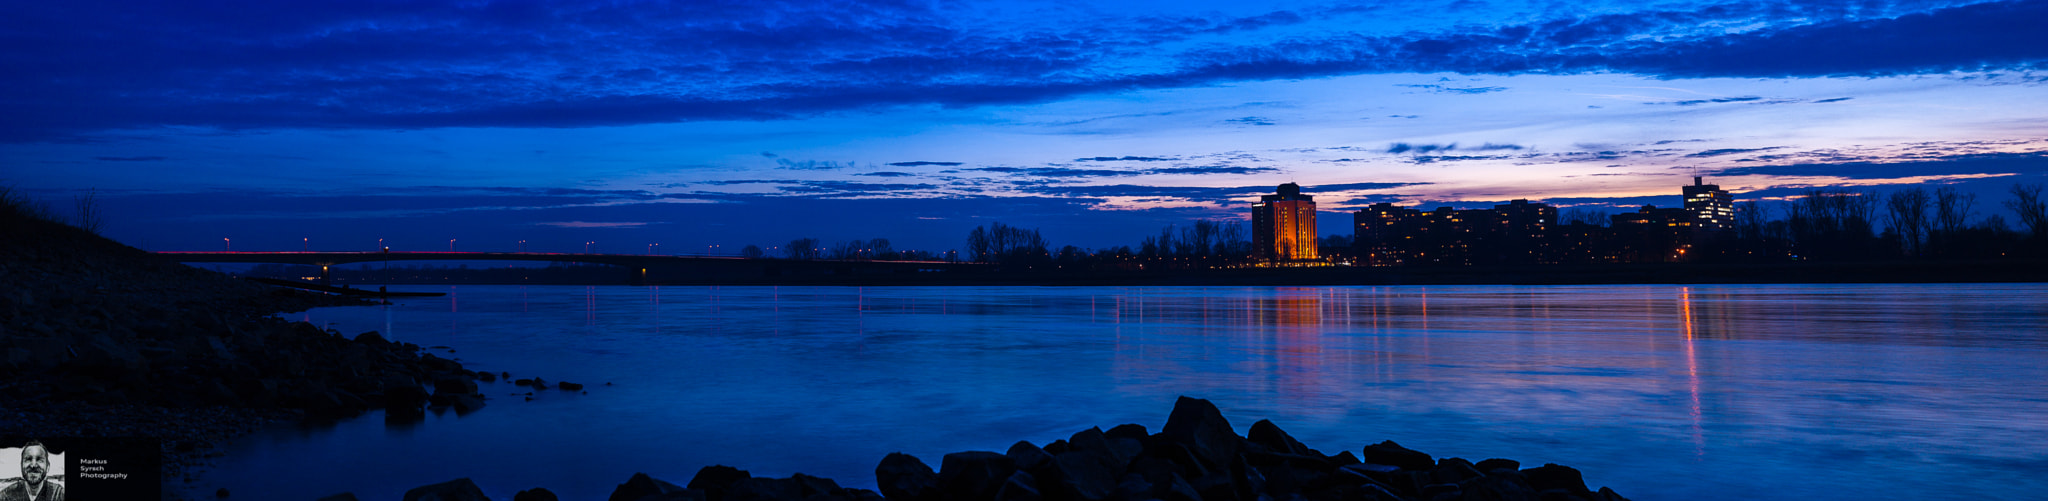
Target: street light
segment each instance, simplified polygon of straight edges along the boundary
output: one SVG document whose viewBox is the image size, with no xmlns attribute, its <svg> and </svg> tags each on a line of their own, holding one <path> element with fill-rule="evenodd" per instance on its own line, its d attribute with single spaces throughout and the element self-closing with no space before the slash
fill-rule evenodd
<svg viewBox="0 0 2048 501">
<path fill-rule="evenodd" d="M 596 242 L 592 241 L 586 241 L 586 248 L 585 253 L 587 254 L 592 252 L 592 245 Z"/>
<path fill-rule="evenodd" d="M 224 242 L 224 252 L 231 252 L 231 238 L 223 238 Z"/>
<path fill-rule="evenodd" d="M 305 237 L 307 238 L 302 238 L 302 252 L 309 252 L 309 237 Z"/>
<path fill-rule="evenodd" d="M 519 252 L 524 253 L 525 249 L 526 240 L 518 240 L 518 246 Z"/>
<path fill-rule="evenodd" d="M 655 255 L 655 250 L 660 244 L 658 243 L 648 244 L 648 255 Z"/>
<path fill-rule="evenodd" d="M 454 244 L 456 241 L 456 239 L 450 239 L 449 242 L 449 248 L 450 252 L 454 252 L 455 248 Z"/>
<path fill-rule="evenodd" d="M 385 239 L 379 237 L 377 247 L 386 251 L 388 251 L 388 249 L 384 244 Z"/>
</svg>

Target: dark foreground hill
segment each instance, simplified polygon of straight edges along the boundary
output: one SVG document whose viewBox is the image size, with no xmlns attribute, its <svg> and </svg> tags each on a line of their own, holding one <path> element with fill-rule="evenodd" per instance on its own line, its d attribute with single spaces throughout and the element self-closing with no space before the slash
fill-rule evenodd
<svg viewBox="0 0 2048 501">
<path fill-rule="evenodd" d="M 211 442 L 283 416 L 336 417 L 354 415 L 372 408 L 388 408 L 397 420 L 419 415 L 429 403 L 446 404 L 465 411 L 483 406 L 472 378 L 458 363 L 421 353 L 415 345 L 388 342 L 371 332 L 349 339 L 307 324 L 288 322 L 274 315 L 318 306 L 366 304 L 355 301 L 264 286 L 183 265 L 11 206 L 0 207 L 0 434 L 39 437 L 157 437 L 169 451 L 203 451 Z"/>
</svg>

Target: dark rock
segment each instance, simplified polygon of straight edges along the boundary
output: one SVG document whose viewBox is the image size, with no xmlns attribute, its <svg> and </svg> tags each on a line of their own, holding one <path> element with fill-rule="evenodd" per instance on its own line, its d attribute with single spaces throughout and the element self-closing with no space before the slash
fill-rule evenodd
<svg viewBox="0 0 2048 501">
<path fill-rule="evenodd" d="M 447 482 L 418 487 L 408 490 L 404 495 L 401 501 L 488 501 L 488 497 L 468 478 L 461 478 Z"/>
<path fill-rule="evenodd" d="M 444 376 L 435 379 L 434 383 L 435 389 L 434 394 L 466 395 L 477 393 L 478 387 L 474 379 L 466 377 Z"/>
<path fill-rule="evenodd" d="M 793 478 L 781 479 L 752 477 L 740 479 L 727 486 L 722 498 L 710 497 L 707 492 L 707 501 L 804 501 L 802 483 Z"/>
<path fill-rule="evenodd" d="M 1461 458 L 1454 457 L 1438 461 L 1437 467 L 1431 470 L 1431 476 L 1435 483 L 1459 483 L 1484 475 L 1480 471 L 1474 468 L 1472 464 Z"/>
<path fill-rule="evenodd" d="M 1404 498 L 1394 493 L 1382 485 L 1373 484 L 1362 486 L 1366 499 L 1374 501 L 1404 501 Z"/>
<path fill-rule="evenodd" d="M 1535 501 L 1537 497 L 1536 491 L 1531 488 L 1518 473 L 1491 475 L 1469 480 L 1461 484 L 1463 500 L 1471 501 Z"/>
<path fill-rule="evenodd" d="M 929 467 L 913 456 L 900 453 L 890 453 L 876 466 L 876 473 L 878 489 L 885 498 L 891 501 L 939 501 L 938 477 Z"/>
<path fill-rule="evenodd" d="M 1243 446 L 1243 439 L 1235 434 L 1228 422 L 1210 401 L 1181 396 L 1177 400 L 1161 433 L 1171 439 L 1187 446 L 1192 453 L 1213 468 L 1228 466 L 1239 453 Z"/>
<path fill-rule="evenodd" d="M 1154 490 L 1151 497 L 1163 501 L 1203 501 L 1199 492 L 1182 477 L 1175 473 L 1163 482 L 1154 481 Z"/>
<path fill-rule="evenodd" d="M 452 397 L 452 405 L 458 414 L 470 413 L 486 406 L 485 399 L 479 395 L 457 395 Z"/>
<path fill-rule="evenodd" d="M 1150 435 L 1144 426 L 1137 424 L 1123 424 L 1114 427 L 1104 432 L 1109 439 L 1126 438 L 1142 441 Z"/>
<path fill-rule="evenodd" d="M 524 387 L 533 385 L 533 379 L 525 378 L 514 380 L 515 385 Z"/>
<path fill-rule="evenodd" d="M 1008 456 L 988 451 L 964 451 L 945 455 L 938 476 L 938 487 L 949 500 L 974 500 L 991 499 L 1006 481 L 1016 470 L 1015 464 Z"/>
<path fill-rule="evenodd" d="M 1019 441 L 1011 446 L 1005 454 L 1013 463 L 1016 468 L 1027 471 L 1036 471 L 1051 465 L 1054 457 L 1027 441 Z"/>
<path fill-rule="evenodd" d="M 331 495 L 317 499 L 316 501 L 359 501 L 357 497 L 347 491 L 343 493 Z"/>
<path fill-rule="evenodd" d="M 1042 449 L 1048 454 L 1055 455 L 1065 452 L 1069 449 L 1069 444 L 1064 440 L 1056 440 L 1045 445 Z"/>
<path fill-rule="evenodd" d="M 476 375 L 477 379 L 486 382 L 494 382 L 499 378 L 496 374 L 485 372 L 478 372 Z"/>
<path fill-rule="evenodd" d="M 1112 472 L 1120 474 L 1139 453 L 1143 452 L 1143 445 L 1135 440 L 1120 438 L 1112 441 L 1098 428 L 1091 428 L 1075 434 L 1069 438 L 1070 452 L 1093 452 L 1100 453 L 1106 462 L 1105 466 Z"/>
<path fill-rule="evenodd" d="M 1608 487 L 1603 487 L 1595 494 L 1599 497 L 1597 501 L 1629 501 Z"/>
<path fill-rule="evenodd" d="M 1479 461 L 1474 467 L 1483 473 L 1490 473 L 1496 470 L 1504 470 L 1518 471 L 1520 467 L 1520 463 L 1514 460 L 1498 458 L 1493 458 Z"/>
<path fill-rule="evenodd" d="M 1015 472 L 1005 481 L 996 494 L 995 501 L 1041 501 L 1043 497 L 1037 487 L 1037 482 L 1034 476 L 1028 471 L 1020 470 Z"/>
<path fill-rule="evenodd" d="M 544 488 L 535 488 L 527 490 L 520 491 L 513 496 L 513 501 L 559 501 L 558 496 Z"/>
<path fill-rule="evenodd" d="M 1582 497 L 1590 498 L 1594 494 L 1586 487 L 1580 471 L 1570 467 L 1548 463 L 1543 466 L 1521 470 L 1521 474 L 1526 477 L 1530 487 L 1539 492 L 1556 489 L 1561 489 Z"/>
<path fill-rule="evenodd" d="M 842 494 L 852 501 L 885 501 L 885 498 L 878 493 L 874 491 L 863 489 L 843 489 Z"/>
<path fill-rule="evenodd" d="M 218 489 L 215 493 L 216 497 L 222 498 L 226 498 L 230 496 L 229 490 L 223 487 Z"/>
<path fill-rule="evenodd" d="M 1053 482 L 1059 486 L 1058 492 L 1060 496 L 1092 501 L 1106 499 L 1115 487 L 1121 472 L 1112 470 L 1110 464 L 1113 460 L 1106 453 L 1097 451 L 1070 450 L 1065 452 L 1055 455 L 1055 466 L 1059 474 Z"/>
<path fill-rule="evenodd" d="M 1267 483 L 1266 479 L 1262 473 L 1239 457 L 1230 468 L 1230 477 L 1235 492 L 1239 500 L 1255 500 L 1266 491 Z"/>
<path fill-rule="evenodd" d="M 1448 496 L 1454 498 L 1462 493 L 1460 485 L 1445 483 L 1443 484 L 1431 484 L 1423 486 L 1421 490 L 1423 499 L 1437 499 Z"/>
<path fill-rule="evenodd" d="M 359 334 L 354 340 L 354 342 L 381 348 L 389 345 L 391 343 L 387 340 L 376 331 L 370 331 Z"/>
<path fill-rule="evenodd" d="M 628 481 L 617 486 L 606 501 L 638 501 L 644 498 L 686 491 L 683 487 L 653 478 L 643 473 L 636 472 Z"/>
<path fill-rule="evenodd" d="M 1367 479 L 1381 483 L 1391 483 L 1394 474 L 1400 471 L 1398 466 L 1364 463 L 1341 466 L 1334 471 L 1337 476 L 1350 476 L 1362 479 Z"/>
<path fill-rule="evenodd" d="M 1246 436 L 1247 441 L 1258 444 L 1273 452 L 1298 455 L 1310 455 L 1310 449 L 1289 435 L 1269 420 L 1260 420 L 1251 427 Z"/>
<path fill-rule="evenodd" d="M 584 389 L 584 385 L 578 383 L 564 382 L 559 382 L 556 387 L 562 390 L 577 391 Z"/>
<path fill-rule="evenodd" d="M 1361 458 L 1363 462 L 1377 464 L 1390 465 L 1409 470 L 1429 470 L 1435 466 L 1435 462 L 1430 455 L 1403 447 L 1390 440 L 1378 444 L 1367 446 L 1362 451 Z"/>
<path fill-rule="evenodd" d="M 548 389 L 549 385 L 541 378 L 536 377 L 532 379 L 531 386 L 535 389 Z"/>
<path fill-rule="evenodd" d="M 738 482 L 751 477 L 749 472 L 725 465 L 704 466 L 687 484 L 687 488 L 704 492 L 706 499 L 713 501 L 719 501 L 725 499 L 728 488 Z"/>
<path fill-rule="evenodd" d="M 1156 487 L 1153 483 L 1148 481 L 1141 475 L 1134 473 L 1130 473 L 1122 476 L 1113 489 L 1110 495 L 1110 499 L 1124 500 L 1145 499 L 1150 499 Z"/>
<path fill-rule="evenodd" d="M 839 495 L 843 489 L 834 481 L 830 479 L 808 475 L 800 473 L 792 474 L 791 480 L 800 488 L 799 493 L 802 497 L 807 498 L 820 495 Z"/>
</svg>

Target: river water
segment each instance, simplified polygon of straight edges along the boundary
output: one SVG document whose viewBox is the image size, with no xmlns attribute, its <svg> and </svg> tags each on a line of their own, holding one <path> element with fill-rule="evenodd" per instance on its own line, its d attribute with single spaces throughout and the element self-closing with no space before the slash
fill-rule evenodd
<svg viewBox="0 0 2048 501">
<path fill-rule="evenodd" d="M 354 334 L 372 329 L 462 360 L 469 368 L 590 384 L 586 394 L 549 390 L 533 395 L 506 382 L 482 384 L 490 406 L 468 415 L 440 414 L 410 426 L 388 426 L 378 413 L 328 426 L 285 426 L 238 440 L 190 487 L 203 494 L 227 486 L 236 499 L 309 499 L 350 490 L 363 499 L 397 499 L 408 488 L 468 476 L 498 500 L 538 485 L 569 499 L 602 499 L 635 471 L 683 484 L 702 466 L 725 463 L 766 477 L 805 473 L 873 489 L 873 468 L 887 452 L 907 452 L 936 467 L 945 452 L 1004 449 L 1019 439 L 1043 444 L 1092 426 L 1137 423 L 1157 432 L 1179 394 L 1212 399 L 1240 432 L 1268 418 L 1313 448 L 1332 454 L 1389 439 L 1436 456 L 1563 463 L 1633 499 L 2039 499 L 2048 484 L 2048 285 L 1903 285 L 1239 287 L 447 287 L 448 297 L 407 300 L 389 307 L 328 308 L 289 316 Z"/>
</svg>

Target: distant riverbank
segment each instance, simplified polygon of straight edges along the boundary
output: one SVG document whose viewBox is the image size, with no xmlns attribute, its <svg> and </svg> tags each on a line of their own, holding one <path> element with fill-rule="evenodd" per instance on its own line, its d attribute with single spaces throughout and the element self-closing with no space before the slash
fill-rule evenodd
<svg viewBox="0 0 2048 501">
<path fill-rule="evenodd" d="M 959 271 L 927 273 L 865 273 L 782 275 L 727 273 L 710 276 L 641 280 L 627 272 L 551 276 L 537 281 L 486 274 L 433 278 L 386 279 L 339 276 L 331 283 L 365 288 L 381 285 L 784 285 L 901 286 L 1149 286 L 1428 285 L 1564 285 L 1870 283 L 2005 283 L 2048 282 L 2048 259 L 1749 263 L 1674 263 L 1529 266 L 1253 268 L 1208 270 L 1173 270 L 1085 271 L 1053 270 Z"/>
</svg>

